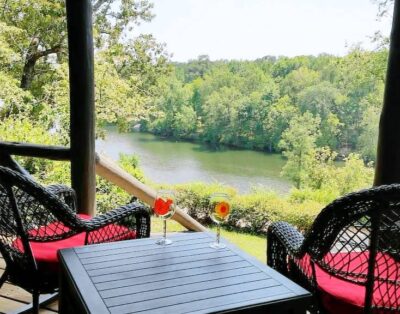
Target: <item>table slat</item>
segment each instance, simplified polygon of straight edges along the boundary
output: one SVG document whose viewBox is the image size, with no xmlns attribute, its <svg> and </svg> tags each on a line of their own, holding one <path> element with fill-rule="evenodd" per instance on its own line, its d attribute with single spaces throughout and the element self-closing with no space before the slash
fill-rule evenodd
<svg viewBox="0 0 400 314">
<path fill-rule="evenodd" d="M 104 274 L 95 276 L 91 276 L 93 283 L 98 283 L 110 281 L 115 281 L 128 278 L 132 278 L 139 277 L 144 275 L 163 274 L 161 273 L 175 272 L 181 270 L 187 270 L 194 269 L 200 267 L 206 267 L 210 268 L 216 265 L 221 265 L 228 264 L 233 262 L 237 262 L 244 261 L 238 255 L 216 258 L 206 260 L 194 261 L 190 263 L 184 263 L 165 265 L 150 267 L 150 265 L 144 265 L 143 268 L 136 268 L 135 271 L 125 271 L 118 273 L 108 274 L 106 270 L 102 270 Z"/>
<path fill-rule="evenodd" d="M 195 275 L 184 277 L 177 278 L 175 277 L 166 280 L 160 281 L 156 278 L 151 282 L 144 283 L 142 280 L 139 286 L 136 281 L 133 285 L 124 287 L 111 289 L 100 291 L 100 295 L 104 298 L 109 298 L 143 292 L 152 291 L 156 288 L 159 289 L 164 289 L 173 287 L 181 285 L 193 284 L 210 281 L 210 273 L 204 273 L 206 274 Z M 228 279 L 245 275 L 255 274 L 259 274 L 260 271 L 251 267 L 246 267 L 237 269 L 229 270 L 221 270 L 221 271 L 212 273 L 213 279 Z"/>
<path fill-rule="evenodd" d="M 213 289 L 163 298 L 158 298 L 155 296 L 151 299 L 133 304 L 126 304 L 109 308 L 112 314 L 116 314 L 135 313 L 145 311 L 153 313 L 154 310 L 158 308 L 163 308 L 164 313 L 171 313 L 188 312 L 217 305 L 220 306 L 226 306 L 232 303 L 237 303 L 238 300 L 254 299 L 275 296 L 281 294 L 294 296 L 294 294 L 289 292 L 286 287 L 280 286 L 265 287 L 269 280 L 265 280 L 232 287 L 228 290 L 226 287 Z"/>
<path fill-rule="evenodd" d="M 117 281 L 108 282 L 96 284 L 95 285 L 99 291 L 103 290 L 129 286 L 138 285 L 139 279 L 141 284 L 152 282 L 162 281 L 175 278 L 179 279 L 194 276 L 200 274 L 206 274 L 213 275 L 223 270 L 238 270 L 244 268 L 253 268 L 248 262 L 244 261 L 235 262 L 223 265 L 216 265 L 212 271 L 210 271 L 208 266 L 188 270 L 186 269 L 179 271 L 164 273 L 160 273 L 148 274 L 125 279 Z"/>
<path fill-rule="evenodd" d="M 241 286 L 253 282 L 260 281 L 264 282 L 266 287 L 279 285 L 280 284 L 271 279 L 266 279 L 264 275 L 260 273 L 221 279 L 219 278 L 198 283 L 175 286 L 168 288 L 159 288 L 157 284 L 154 284 L 152 291 L 143 292 L 134 294 L 104 299 L 106 305 L 110 307 L 119 305 L 139 302 L 144 299 L 154 299 L 191 293 L 199 292 L 211 289 L 221 288 L 233 286 Z"/>
<path fill-rule="evenodd" d="M 154 238 L 117 242 L 90 246 L 61 251 L 65 276 L 71 283 L 64 286 L 79 290 L 78 302 L 82 302 L 86 308 L 97 313 L 175 313 L 211 313 L 240 310 L 246 308 L 275 309 L 281 304 L 285 310 L 281 314 L 297 310 L 299 305 L 302 311 L 308 303 L 311 297 L 309 293 L 280 274 L 257 261 L 227 242 L 227 248 L 219 250 L 212 249 L 208 244 L 214 240 L 214 235 L 207 233 L 187 233 L 171 236 L 174 244 L 167 246 L 156 245 Z M 73 293 L 65 295 L 77 295 Z"/>
</svg>

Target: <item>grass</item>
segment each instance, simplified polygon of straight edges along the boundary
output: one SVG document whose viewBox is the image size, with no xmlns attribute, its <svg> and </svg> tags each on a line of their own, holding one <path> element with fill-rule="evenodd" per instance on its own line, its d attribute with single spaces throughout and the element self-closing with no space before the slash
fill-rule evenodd
<svg viewBox="0 0 400 314">
<path fill-rule="evenodd" d="M 151 217 L 151 233 L 162 233 L 163 228 L 162 225 L 162 220 L 159 218 L 155 217 Z M 167 223 L 167 232 L 182 232 L 188 230 L 185 228 L 175 221 L 171 220 L 168 220 Z"/>
<path fill-rule="evenodd" d="M 221 232 L 221 236 L 228 240 L 240 248 L 244 251 L 253 256 L 259 260 L 264 263 L 266 262 L 266 240 L 265 236 L 260 236 L 241 232 L 233 231 L 222 229 Z M 211 230 L 216 232 L 216 228 L 212 227 Z"/>
<path fill-rule="evenodd" d="M 222 229 L 221 232 L 222 237 L 223 237 L 240 248 L 244 251 L 253 256 L 265 264 L 266 258 L 266 241 L 265 236 L 259 236 L 251 234 L 233 231 Z M 171 220 L 167 221 L 167 232 L 179 232 L 186 231 L 186 229 L 176 222 Z M 151 226 L 151 233 L 162 233 L 162 220 L 154 217 L 153 216 Z M 216 231 L 216 227 L 210 227 L 211 231 L 214 232 Z"/>
</svg>

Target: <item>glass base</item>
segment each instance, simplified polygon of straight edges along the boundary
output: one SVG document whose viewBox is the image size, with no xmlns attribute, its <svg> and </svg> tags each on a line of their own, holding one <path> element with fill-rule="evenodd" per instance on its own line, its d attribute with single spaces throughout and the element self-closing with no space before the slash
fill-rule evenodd
<svg viewBox="0 0 400 314">
<path fill-rule="evenodd" d="M 212 242 L 214 243 L 210 243 L 209 246 L 212 248 L 217 249 L 221 249 L 226 248 L 226 245 L 222 243 Z"/>
<path fill-rule="evenodd" d="M 163 238 L 159 239 L 156 242 L 156 244 L 161 245 L 169 245 L 173 243 L 172 240 Z"/>
</svg>

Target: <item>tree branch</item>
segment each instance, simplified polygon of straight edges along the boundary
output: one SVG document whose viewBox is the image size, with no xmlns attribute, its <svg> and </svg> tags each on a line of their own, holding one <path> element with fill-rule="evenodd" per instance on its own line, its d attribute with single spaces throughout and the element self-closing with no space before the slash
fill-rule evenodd
<svg viewBox="0 0 400 314">
<path fill-rule="evenodd" d="M 93 7 L 93 11 L 94 13 L 98 11 L 103 4 L 109 1 L 110 0 L 98 0 L 94 3 Z"/>
<path fill-rule="evenodd" d="M 55 46 L 49 49 L 48 49 L 41 51 L 37 51 L 34 55 L 33 53 L 32 59 L 38 60 L 40 58 L 46 56 L 50 54 L 57 53 L 61 52 L 62 49 L 61 44 L 59 44 Z"/>
</svg>

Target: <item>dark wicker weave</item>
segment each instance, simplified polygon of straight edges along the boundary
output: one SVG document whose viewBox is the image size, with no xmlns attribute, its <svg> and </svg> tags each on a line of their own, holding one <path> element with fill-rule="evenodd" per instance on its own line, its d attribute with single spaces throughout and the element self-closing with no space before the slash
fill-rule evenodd
<svg viewBox="0 0 400 314">
<path fill-rule="evenodd" d="M 59 185 L 55 185 L 45 188 L 35 182 L 27 176 L 4 167 L 0 167 L 0 251 L 6 263 L 6 270 L 0 281 L 0 288 L 6 279 L 33 294 L 33 304 L 37 307 L 39 294 L 56 292 L 58 288 L 58 281 L 57 274 L 40 269 L 35 260 L 29 243 L 55 241 L 67 238 L 82 232 L 86 232 L 85 244 L 90 244 L 115 241 L 126 237 L 128 233 L 136 232 L 136 238 L 150 237 L 150 218 L 148 209 L 138 203 L 132 203 L 118 208 L 88 220 L 82 219 L 76 215 L 75 192 L 70 188 Z M 15 245 L 17 239 L 22 244 L 22 248 Z"/>
<path fill-rule="evenodd" d="M 273 223 L 268 230 L 267 264 L 316 294 L 316 302 L 311 312 L 325 313 L 319 301 L 315 265 L 317 265 L 326 272 L 343 280 L 365 287 L 365 300 L 364 313 L 400 313 L 400 185 L 396 184 L 368 189 L 353 193 L 336 200 L 322 210 L 309 230 L 304 237 L 293 227 L 289 223 L 281 222 Z M 357 255 L 357 268 L 351 257 Z"/>
</svg>

